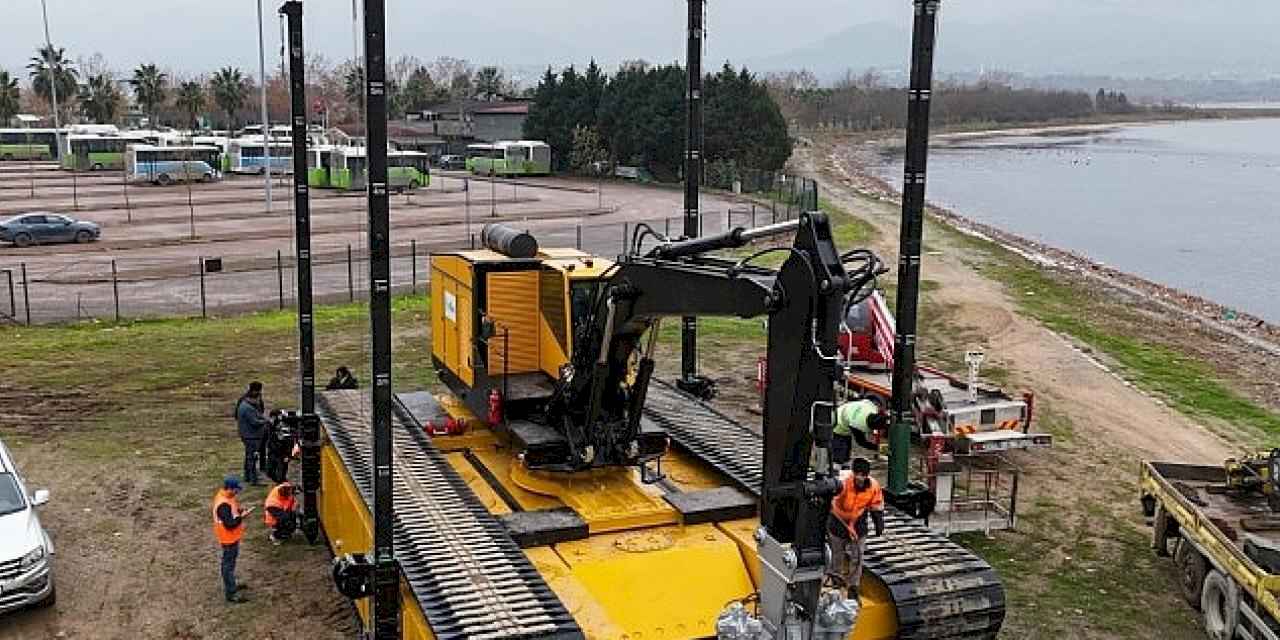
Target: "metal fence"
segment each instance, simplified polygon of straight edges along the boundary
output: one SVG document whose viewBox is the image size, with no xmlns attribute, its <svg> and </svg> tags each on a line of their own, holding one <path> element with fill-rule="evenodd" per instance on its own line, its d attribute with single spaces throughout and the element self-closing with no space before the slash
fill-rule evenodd
<svg viewBox="0 0 1280 640">
<path fill-rule="evenodd" d="M 762 198 L 785 207 L 787 215 L 791 217 L 802 211 L 813 211 L 819 209 L 819 194 L 818 183 L 813 179 L 777 172 L 769 172 L 741 169 L 731 162 L 713 162 L 708 164 L 704 178 L 705 186 Z"/>
<path fill-rule="evenodd" d="M 0 258 L 0 323 L 33 324 L 96 320 L 110 321 L 170 317 L 206 317 L 289 307 L 296 303 L 296 267 L 290 239 L 282 237 L 280 248 L 269 254 L 192 255 L 181 259 L 162 257 L 99 257 L 93 253 L 66 263 L 47 264 Z M 563 223 L 529 221 L 530 228 L 543 247 L 574 247 L 604 257 L 626 252 L 635 226 L 642 222 L 667 236 L 680 235 L 684 219 L 675 212 L 664 218 L 592 223 L 567 221 Z M 460 233 L 445 231 L 421 237 L 394 237 L 391 252 L 393 291 L 400 294 L 426 292 L 430 254 L 477 247 L 484 217 L 479 216 Z M 313 291 L 319 303 L 341 303 L 368 299 L 367 249 L 361 245 L 331 246 L 312 247 Z M 751 227 L 796 217 L 801 208 L 775 199 L 752 201 L 741 200 L 729 207 L 702 211 L 702 234 L 712 234 L 740 226 Z M 519 227 L 524 223 L 504 220 L 505 224 Z"/>
</svg>

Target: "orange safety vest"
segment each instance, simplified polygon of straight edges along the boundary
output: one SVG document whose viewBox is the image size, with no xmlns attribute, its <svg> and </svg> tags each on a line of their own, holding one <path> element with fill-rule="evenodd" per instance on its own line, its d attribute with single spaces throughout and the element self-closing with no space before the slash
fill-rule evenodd
<svg viewBox="0 0 1280 640">
<path fill-rule="evenodd" d="M 280 488 L 285 485 L 283 483 L 273 488 L 269 493 L 264 504 L 264 521 L 267 527 L 274 528 L 277 523 L 276 517 L 270 513 L 271 508 L 277 508 L 287 512 L 292 511 L 296 508 L 296 497 L 291 494 L 287 499 L 281 495 Z"/>
<path fill-rule="evenodd" d="M 832 499 L 831 508 L 831 513 L 839 519 L 853 532 L 856 522 L 868 509 L 875 510 L 883 510 L 884 506 L 883 492 L 878 482 L 873 478 L 869 478 L 870 484 L 866 489 L 859 491 L 854 484 L 854 477 L 850 475 L 843 479 L 841 491 Z"/>
<path fill-rule="evenodd" d="M 211 509 L 213 517 L 213 531 L 216 539 L 222 545 L 230 545 L 238 543 L 242 538 L 244 527 L 242 522 L 240 526 L 229 528 L 223 525 L 217 514 L 219 507 L 223 504 L 229 504 L 234 517 L 240 514 L 240 507 L 235 496 L 226 490 L 219 490 L 214 496 Z"/>
</svg>

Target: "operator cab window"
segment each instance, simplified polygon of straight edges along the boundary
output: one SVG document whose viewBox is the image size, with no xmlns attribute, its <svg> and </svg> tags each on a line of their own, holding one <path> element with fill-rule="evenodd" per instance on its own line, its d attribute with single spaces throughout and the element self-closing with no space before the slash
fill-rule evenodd
<svg viewBox="0 0 1280 640">
<path fill-rule="evenodd" d="M 583 323 L 593 312 L 592 306 L 596 303 L 598 294 L 602 285 L 601 281 L 578 281 L 572 283 L 570 289 L 570 308 L 572 324 L 575 336 Z"/>
</svg>

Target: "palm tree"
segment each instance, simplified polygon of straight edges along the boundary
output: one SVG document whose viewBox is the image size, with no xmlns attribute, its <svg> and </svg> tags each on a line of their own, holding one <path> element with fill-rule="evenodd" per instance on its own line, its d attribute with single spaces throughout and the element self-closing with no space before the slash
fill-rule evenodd
<svg viewBox="0 0 1280 640">
<path fill-rule="evenodd" d="M 133 71 L 133 76 L 129 81 L 134 91 L 136 100 L 150 119 L 153 127 L 158 125 L 156 114 L 157 107 L 163 104 L 166 99 L 168 77 L 153 64 L 144 64 L 139 66 Z"/>
<path fill-rule="evenodd" d="M 7 71 L 0 71 L 0 125 L 7 126 L 9 122 L 20 111 L 20 91 L 17 78 L 11 77 Z"/>
<path fill-rule="evenodd" d="M 115 80 L 107 74 L 99 74 L 89 78 L 87 83 L 80 88 L 79 98 L 83 114 L 89 119 L 97 123 L 109 124 L 115 121 L 124 98 Z"/>
<path fill-rule="evenodd" d="M 204 109 L 206 100 L 204 89 L 201 82 L 192 80 L 179 84 L 175 98 L 175 103 L 179 110 L 187 116 L 187 120 L 194 130 L 198 125 L 198 117 Z"/>
<path fill-rule="evenodd" d="M 248 93 L 248 87 L 243 73 L 237 68 L 225 67 L 214 74 L 210 84 L 213 99 L 220 109 L 227 114 L 227 125 L 229 130 L 234 129 L 236 112 L 242 107 Z"/>
<path fill-rule="evenodd" d="M 31 58 L 27 66 L 32 82 L 32 89 L 36 94 L 52 105 L 52 89 L 55 88 L 60 101 L 59 108 L 65 112 L 77 93 L 78 74 L 72 63 L 67 60 L 65 49 L 46 46 L 38 48 L 38 55 Z M 56 82 L 51 79 L 56 78 Z"/>
</svg>

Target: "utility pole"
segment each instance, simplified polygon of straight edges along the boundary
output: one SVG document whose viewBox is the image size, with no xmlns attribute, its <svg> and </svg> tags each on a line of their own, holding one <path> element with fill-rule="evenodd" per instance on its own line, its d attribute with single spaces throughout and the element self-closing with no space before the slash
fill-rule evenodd
<svg viewBox="0 0 1280 640">
<path fill-rule="evenodd" d="M 263 150 L 265 191 L 266 195 L 266 208 L 267 216 L 271 215 L 272 209 L 271 161 L 270 137 L 267 96 L 266 92 L 267 80 L 265 73 L 265 50 L 262 11 L 262 0 L 257 0 L 257 12 L 259 51 L 260 73 L 261 84 L 260 89 L 260 101 L 263 132 L 264 152 Z"/>
<path fill-rule="evenodd" d="M 57 86 L 58 74 L 53 62 L 54 53 L 49 30 L 46 0 L 41 0 L 43 22 L 46 45 L 46 63 L 50 77 L 50 86 L 51 104 L 55 128 L 55 140 L 58 147 L 58 154 L 60 158 L 63 150 L 58 101 Z M 72 166 L 73 173 L 77 168 L 73 159 Z"/>
<path fill-rule="evenodd" d="M 387 136 L 385 66 L 385 0 L 364 0 L 364 31 L 366 119 L 368 174 L 367 197 L 368 201 L 369 305 L 371 338 L 372 418 L 374 478 L 374 532 L 373 619 L 375 640 L 387 640 L 399 637 L 399 570 L 394 554 L 393 525 L 391 407 L 392 400 L 389 205 L 387 187 Z"/>
<path fill-rule="evenodd" d="M 699 236 L 699 193 L 702 170 L 702 53 L 704 30 L 704 12 L 705 0 L 688 0 L 687 87 L 687 135 L 684 173 L 685 189 L 684 200 L 683 233 L 686 238 Z M 682 320 L 681 343 L 681 375 L 678 385 L 681 389 L 702 397 L 710 397 L 714 390 L 709 379 L 697 374 L 697 317 L 685 316 Z"/>
<path fill-rule="evenodd" d="M 317 493 L 320 482 L 320 451 L 321 447 L 320 422 L 315 412 L 315 388 L 314 332 L 309 191 L 305 172 L 294 171 L 294 198 L 297 293 L 299 341 L 300 397 L 299 431 L 302 454 L 303 517 L 302 529 L 308 541 L 314 544 L 319 538 L 319 526 Z M 295 167 L 305 166 L 307 149 L 307 106 L 302 21 L 302 1 L 288 0 L 279 11 L 287 17 L 287 48 L 291 105 L 293 159 Z"/>
<path fill-rule="evenodd" d="M 920 273 L 933 62 L 939 0 L 914 0 L 914 23 L 906 137 L 896 312 L 896 334 L 892 380 L 892 388 L 888 493 L 910 500 L 909 475 L 910 436 L 914 419 L 911 407 L 914 372 Z"/>
</svg>

